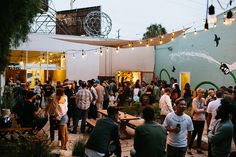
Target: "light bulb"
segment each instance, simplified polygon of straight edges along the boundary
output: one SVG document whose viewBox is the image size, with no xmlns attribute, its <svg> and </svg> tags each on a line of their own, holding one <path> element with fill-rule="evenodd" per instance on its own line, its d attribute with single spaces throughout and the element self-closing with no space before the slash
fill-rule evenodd
<svg viewBox="0 0 236 157">
<path fill-rule="evenodd" d="M 75 59 L 75 54 L 73 52 L 72 59 Z"/>
<path fill-rule="evenodd" d="M 210 21 L 209 19 L 210 24 L 216 24 L 217 23 L 217 19 L 216 15 L 210 15 Z"/>
<path fill-rule="evenodd" d="M 20 65 L 24 64 L 23 63 L 22 59 L 21 58 Z"/>
<path fill-rule="evenodd" d="M 119 48 L 117 46 L 116 51 L 117 55 L 119 52 Z"/>
<path fill-rule="evenodd" d="M 209 19 L 210 24 L 216 24 L 217 20 L 217 18 L 215 14 L 215 8 L 212 4 L 209 8 L 210 21 Z"/>
<path fill-rule="evenodd" d="M 83 52 L 82 54 L 82 58 L 85 58 L 85 54 Z"/>
<path fill-rule="evenodd" d="M 194 31 L 194 35 L 197 35 L 197 32 L 195 27 Z"/>
</svg>

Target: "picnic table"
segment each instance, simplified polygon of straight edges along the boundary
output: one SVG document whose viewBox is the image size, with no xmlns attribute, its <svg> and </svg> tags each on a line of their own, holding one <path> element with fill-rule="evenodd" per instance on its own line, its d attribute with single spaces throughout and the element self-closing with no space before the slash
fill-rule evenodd
<svg viewBox="0 0 236 157">
<path fill-rule="evenodd" d="M 126 128 L 130 120 L 137 120 L 141 118 L 136 116 L 135 116 L 119 111 L 119 117 L 120 127 L 121 139 L 127 139 L 131 138 L 131 137 L 127 131 Z M 98 110 L 98 112 L 102 114 L 104 116 L 108 116 L 107 111 L 108 110 Z"/>
</svg>

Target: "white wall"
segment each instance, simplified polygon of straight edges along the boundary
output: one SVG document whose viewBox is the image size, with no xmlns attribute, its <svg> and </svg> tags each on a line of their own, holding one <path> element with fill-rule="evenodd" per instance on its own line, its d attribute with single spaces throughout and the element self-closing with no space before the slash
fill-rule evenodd
<svg viewBox="0 0 236 157">
<path fill-rule="evenodd" d="M 91 51 L 89 52 L 84 52 L 86 53 L 86 57 L 82 58 L 82 52 L 80 52 L 74 53 L 74 59 L 73 57 L 73 53 L 70 53 L 72 52 L 66 54 L 67 61 L 66 66 L 66 77 L 70 80 L 82 80 L 86 81 L 93 78 L 96 79 L 99 74 L 99 55 L 94 53 L 96 52 L 95 51 Z M 89 50 L 89 46 L 87 44 L 87 50 L 88 48 Z M 86 45 L 82 45 L 85 46 L 86 46 Z M 79 43 L 78 45 L 80 45 Z"/>
<path fill-rule="evenodd" d="M 130 48 L 125 49 L 121 49 L 120 48 L 119 53 L 116 53 L 116 49 L 113 48 L 109 48 L 109 50 L 104 49 L 103 51 L 103 55 L 99 57 L 100 61 L 99 68 L 99 75 L 102 76 L 114 76 L 117 71 L 136 71 L 149 72 L 153 72 L 154 70 L 154 49 L 151 45 L 151 47 L 142 47 L 136 48 L 133 50 Z"/>
</svg>

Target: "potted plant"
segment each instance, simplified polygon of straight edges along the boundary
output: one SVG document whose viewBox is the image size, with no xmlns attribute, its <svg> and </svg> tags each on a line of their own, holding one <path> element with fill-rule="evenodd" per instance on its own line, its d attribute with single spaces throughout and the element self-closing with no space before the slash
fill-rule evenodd
<svg viewBox="0 0 236 157">
<path fill-rule="evenodd" d="M 14 95 L 12 91 L 12 87 L 9 85 L 5 85 L 3 94 L 1 104 L 2 102 L 1 106 L 2 116 L 8 115 L 9 116 L 11 112 L 10 112 L 13 107 L 15 104 L 15 100 Z"/>
</svg>

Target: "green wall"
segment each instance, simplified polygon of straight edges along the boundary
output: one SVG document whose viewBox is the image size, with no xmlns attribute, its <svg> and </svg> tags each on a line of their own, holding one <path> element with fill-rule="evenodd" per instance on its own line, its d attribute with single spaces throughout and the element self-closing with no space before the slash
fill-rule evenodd
<svg viewBox="0 0 236 157">
<path fill-rule="evenodd" d="M 155 72 L 158 76 L 161 70 L 166 69 L 171 77 L 177 78 L 179 82 L 179 72 L 190 72 L 190 83 L 193 90 L 200 82 L 208 81 L 214 84 L 219 87 L 224 85 L 226 86 L 235 85 L 236 67 L 236 21 L 229 26 L 223 25 L 223 15 L 219 15 L 218 20 L 217 27 L 211 28 L 207 31 L 198 31 L 196 35 L 192 32 L 186 34 L 186 37 L 180 36 L 173 41 L 166 44 L 155 47 Z M 220 69 L 221 63 L 225 63 L 230 69 L 231 73 L 225 75 Z M 163 71 L 161 78 L 169 83 L 169 76 Z M 215 34 L 220 38 L 218 47 L 216 45 L 215 38 Z M 206 89 L 214 86 L 209 84 L 205 84 L 201 86 Z M 173 65 L 176 69 L 175 72 L 172 72 Z"/>
</svg>

